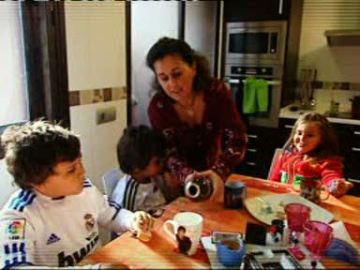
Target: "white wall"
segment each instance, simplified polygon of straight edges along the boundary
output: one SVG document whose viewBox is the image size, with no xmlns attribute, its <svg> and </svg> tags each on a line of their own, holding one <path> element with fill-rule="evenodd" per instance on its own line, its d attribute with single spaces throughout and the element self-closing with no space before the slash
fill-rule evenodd
<svg viewBox="0 0 360 270">
<path fill-rule="evenodd" d="M 125 1 L 86 2 L 82 1 L 78 2 L 66 1 L 65 6 L 66 38 L 67 46 L 69 86 L 70 91 L 78 91 L 110 87 L 126 87 L 125 15 Z M 75 106 L 70 107 L 71 128 L 81 136 L 83 159 L 87 174 L 98 187 L 102 190 L 101 175 L 108 170 L 117 166 L 116 153 L 116 143 L 126 125 L 126 99 L 122 100 Z M 116 105 L 117 111 L 116 121 L 99 125 L 95 124 L 97 108 L 109 107 Z"/>
<path fill-rule="evenodd" d="M 125 1 L 84 2 L 86 1 L 75 2 L 65 1 L 65 13 L 69 90 L 73 91 L 92 90 L 92 89 L 126 87 L 125 12 Z M 117 141 L 126 125 L 126 99 L 70 107 L 70 114 L 71 128 L 80 135 L 84 164 L 87 174 L 98 188 L 103 191 L 101 176 L 108 170 L 118 166 L 116 156 L 116 147 Z M 98 125 L 96 123 L 96 109 L 115 106 L 117 110 L 116 115 L 116 121 Z M 109 233 L 104 230 L 100 230 L 100 238 L 104 244 L 109 240 Z"/>
<path fill-rule="evenodd" d="M 0 73 L 0 125 L 5 125 L 10 123 L 28 119 L 26 85 L 25 62 L 22 35 L 21 18 L 20 20 L 19 13 L 20 8 L 18 2 L 0 2 L 0 27 L 1 31 L 0 38 L 0 60 L 1 58 Z"/>
<path fill-rule="evenodd" d="M 176 38 L 178 37 L 179 3 L 178 1 L 131 1 L 131 35 L 132 81 L 132 90 L 133 96 L 137 103 L 138 104 L 135 110 L 133 124 L 149 124 L 147 113 L 147 109 L 149 101 L 149 92 L 153 75 L 152 71 L 146 66 L 146 56 L 149 49 L 160 37 L 167 36 Z"/>
<path fill-rule="evenodd" d="M 65 1 L 65 8 L 67 53 L 69 85 L 70 91 L 75 90 L 82 90 L 126 85 L 125 32 L 125 2 L 121 1 L 104 1 L 99 2 L 95 1 Z"/>
<path fill-rule="evenodd" d="M 360 29 L 360 1 L 354 0 L 304 0 L 302 22 L 299 56 L 299 67 L 298 71 L 300 72 L 301 67 L 313 67 L 317 69 L 318 73 L 317 80 L 322 81 L 355 82 L 360 82 L 359 69 L 360 71 L 360 46 L 346 47 L 329 47 L 323 32 L 326 30 L 349 29 Z"/>
<path fill-rule="evenodd" d="M 22 38 L 22 30 L 19 15 L 19 2 L 0 2 L 0 27 L 1 31 L 0 38 L 0 57 L 1 61 L 0 70 L 0 125 L 3 125 L 28 119 L 26 89 L 26 83 L 24 59 L 24 54 Z M 1 181 L 0 188 L 0 209 L 16 188 L 12 183 L 14 178 L 7 172 L 4 160 L 0 160 L 0 177 Z"/>
<path fill-rule="evenodd" d="M 199 52 L 208 59 L 210 66 L 210 71 L 214 72 L 216 42 L 217 42 L 216 38 L 217 26 L 216 20 L 217 16 L 217 8 L 218 2 L 214 1 L 186 1 L 185 12 L 185 35 L 184 39 L 192 48 Z"/>
<path fill-rule="evenodd" d="M 9 199 L 10 195 L 18 188 L 13 183 L 13 177 L 7 172 L 4 160 L 0 160 L 0 177 L 1 181 L 0 196 L 0 210 L 2 207 L 6 202 Z"/>
</svg>

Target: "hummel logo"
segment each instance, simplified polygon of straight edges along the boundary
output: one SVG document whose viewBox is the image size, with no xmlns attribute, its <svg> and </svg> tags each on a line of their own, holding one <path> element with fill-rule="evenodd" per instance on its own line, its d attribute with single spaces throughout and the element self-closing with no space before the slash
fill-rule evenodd
<svg viewBox="0 0 360 270">
<path fill-rule="evenodd" d="M 48 239 L 47 241 L 47 245 L 54 243 L 60 240 L 60 239 L 57 235 L 56 236 L 53 232 Z"/>
</svg>

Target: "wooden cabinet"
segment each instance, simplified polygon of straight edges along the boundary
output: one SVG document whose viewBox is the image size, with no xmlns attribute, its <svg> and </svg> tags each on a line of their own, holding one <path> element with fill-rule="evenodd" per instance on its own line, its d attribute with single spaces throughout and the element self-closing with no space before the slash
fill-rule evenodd
<svg viewBox="0 0 360 270">
<path fill-rule="evenodd" d="M 360 158 L 360 125 L 356 125 L 340 124 L 332 123 L 332 127 L 333 127 L 337 136 L 339 144 L 340 154 L 344 159 L 344 174 L 346 179 L 354 184 L 354 188 L 350 190 L 349 194 L 360 196 L 360 168 L 359 164 Z M 295 122 L 295 119 L 280 119 L 279 130 L 281 131 L 278 138 L 284 143 L 289 136 L 292 128 Z"/>
<path fill-rule="evenodd" d="M 274 128 L 256 127 L 250 126 L 247 133 L 248 135 L 248 147 L 246 152 L 244 161 L 236 170 L 237 173 L 247 175 L 258 177 L 266 179 L 267 177 L 270 166 L 275 149 L 278 147 L 276 138 L 278 135 L 278 130 Z"/>
<path fill-rule="evenodd" d="M 224 1 L 224 17 L 227 22 L 246 21 L 258 21 L 281 20 L 288 20 L 290 12 L 290 0 L 244 0 L 230 1 L 226 0 L 228 1 Z"/>
</svg>

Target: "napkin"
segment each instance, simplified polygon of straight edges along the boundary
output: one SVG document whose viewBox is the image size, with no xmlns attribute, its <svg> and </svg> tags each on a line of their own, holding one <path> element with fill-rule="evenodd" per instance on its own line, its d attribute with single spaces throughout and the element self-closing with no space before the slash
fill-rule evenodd
<svg viewBox="0 0 360 270">
<path fill-rule="evenodd" d="M 359 245 L 352 240 L 342 221 L 339 221 L 332 224 L 331 225 L 334 231 L 334 238 L 329 247 L 326 251 L 324 255 L 328 257 L 331 257 L 335 259 L 348 262 L 358 266 L 360 266 L 360 258 L 359 249 L 360 249 Z"/>
</svg>

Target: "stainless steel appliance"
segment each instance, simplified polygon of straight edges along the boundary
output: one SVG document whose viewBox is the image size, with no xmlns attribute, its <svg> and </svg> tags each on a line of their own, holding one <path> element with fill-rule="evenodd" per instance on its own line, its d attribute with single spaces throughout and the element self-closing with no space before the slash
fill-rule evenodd
<svg viewBox="0 0 360 270">
<path fill-rule="evenodd" d="M 269 110 L 265 113 L 249 115 L 242 114 L 248 124 L 257 126 L 274 127 L 278 127 L 278 118 L 280 110 L 282 86 L 283 67 L 286 41 L 286 29 L 287 25 L 286 21 L 261 21 L 257 22 L 233 22 L 227 24 L 226 41 L 225 70 L 225 79 L 229 82 L 234 100 L 241 114 L 243 107 L 242 101 L 244 81 L 247 77 L 252 76 L 258 79 L 263 79 L 268 82 L 269 102 Z"/>
<path fill-rule="evenodd" d="M 249 61 L 274 64 L 282 64 L 284 60 L 284 51 L 285 51 L 287 23 L 286 21 L 261 21 L 257 22 L 235 22 L 227 23 L 226 32 L 226 63 L 233 62 L 237 60 L 245 61 Z"/>
<path fill-rule="evenodd" d="M 230 86 L 233 98 L 240 113 L 241 113 L 248 124 L 257 126 L 274 127 L 278 127 L 278 119 L 281 101 L 281 80 L 283 72 L 282 66 L 278 65 L 257 65 L 235 64 L 227 64 L 225 68 L 226 72 L 226 80 Z M 269 109 L 267 113 L 258 114 L 256 115 L 246 115 L 242 113 L 243 104 L 242 103 L 244 81 L 248 76 L 253 76 L 257 78 L 267 80 L 269 91 Z"/>
</svg>

